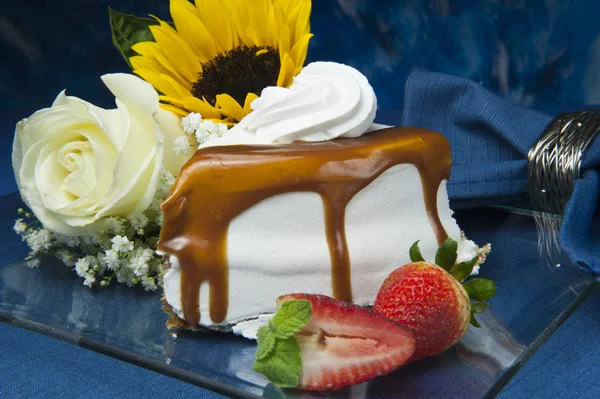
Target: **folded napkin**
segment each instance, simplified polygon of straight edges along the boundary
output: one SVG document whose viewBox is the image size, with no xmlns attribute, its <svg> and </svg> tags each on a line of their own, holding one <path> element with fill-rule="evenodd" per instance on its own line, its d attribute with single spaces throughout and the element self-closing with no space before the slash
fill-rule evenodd
<svg viewBox="0 0 600 399">
<path fill-rule="evenodd" d="M 530 149 L 538 140 L 554 117 L 512 104 L 493 94 L 477 83 L 462 78 L 436 73 L 415 71 L 407 79 L 403 106 L 402 125 L 426 128 L 442 133 L 451 143 L 453 164 L 447 190 L 451 199 L 498 199 L 528 193 L 527 156 Z M 592 274 L 600 277 L 600 234 L 596 234 L 600 220 L 594 218 L 599 201 L 600 178 L 597 170 L 600 166 L 600 133 L 590 145 L 584 157 L 581 178 L 576 182 L 574 192 L 567 206 L 559 235 L 559 242 L 563 251 L 571 261 Z"/>
</svg>

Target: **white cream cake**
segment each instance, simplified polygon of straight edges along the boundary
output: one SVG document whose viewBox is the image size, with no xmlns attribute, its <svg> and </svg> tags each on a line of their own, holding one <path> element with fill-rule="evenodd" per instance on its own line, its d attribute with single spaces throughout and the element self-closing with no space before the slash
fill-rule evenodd
<svg viewBox="0 0 600 399">
<path fill-rule="evenodd" d="M 229 329 L 251 336 L 260 323 L 240 323 L 276 311 L 275 300 L 280 295 L 299 292 L 324 294 L 363 305 L 372 305 L 381 284 L 392 271 L 409 261 L 408 249 L 417 239 L 424 258 L 433 259 L 440 243 L 449 236 L 459 242 L 458 262 L 478 256 L 479 248 L 472 242 L 461 238 L 461 230 L 453 218 L 445 188 L 450 168 L 450 147 L 444 137 L 432 131 L 410 128 L 381 128 L 372 124 L 376 107 L 375 96 L 365 77 L 350 67 L 332 63 L 313 63 L 304 68 L 290 88 L 267 88 L 253 105 L 254 111 L 222 137 L 205 143 L 184 167 L 163 207 L 165 217 L 158 249 L 169 256 L 164 276 L 164 299 L 178 326 Z"/>
</svg>

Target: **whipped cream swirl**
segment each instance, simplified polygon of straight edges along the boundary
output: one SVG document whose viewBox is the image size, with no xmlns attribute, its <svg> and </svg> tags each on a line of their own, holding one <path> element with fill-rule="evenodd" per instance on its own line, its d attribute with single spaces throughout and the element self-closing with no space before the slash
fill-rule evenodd
<svg viewBox="0 0 600 399">
<path fill-rule="evenodd" d="M 315 62 L 306 66 L 295 78 L 293 83 L 289 88 L 275 87 L 268 87 L 263 90 L 260 97 L 252 102 L 253 111 L 221 137 L 212 139 L 205 143 L 200 147 L 220 145 L 241 144 L 280 144 L 301 141 L 309 142 L 330 140 L 340 137 L 357 137 L 368 131 L 375 117 L 377 103 L 375 94 L 366 77 L 350 66 L 331 62 Z"/>
</svg>

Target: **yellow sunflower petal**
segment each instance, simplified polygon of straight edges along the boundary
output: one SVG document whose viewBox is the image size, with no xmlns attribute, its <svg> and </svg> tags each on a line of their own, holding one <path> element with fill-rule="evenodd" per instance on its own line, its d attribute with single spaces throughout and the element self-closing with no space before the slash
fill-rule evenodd
<svg viewBox="0 0 600 399">
<path fill-rule="evenodd" d="M 198 16 L 206 25 L 211 34 L 216 45 L 217 53 L 227 52 L 233 48 L 233 35 L 237 33 L 232 28 L 232 20 L 229 9 L 222 4 L 220 0 L 196 0 L 195 3 Z"/>
<path fill-rule="evenodd" d="M 243 115 L 245 116 L 249 114 L 253 110 L 251 106 L 251 104 L 254 100 L 258 98 L 259 96 L 253 93 L 248 93 L 245 100 L 243 110 Z"/>
<path fill-rule="evenodd" d="M 239 5 L 231 9 L 232 21 L 237 28 L 241 42 L 250 47 L 261 44 L 257 40 L 255 32 L 257 28 L 251 16 L 251 5 L 247 2 L 239 2 Z"/>
<path fill-rule="evenodd" d="M 271 45 L 272 41 L 269 37 L 265 24 L 265 16 L 270 15 L 270 9 L 273 8 L 272 4 L 270 0 L 253 0 L 252 5 L 248 10 L 248 18 L 253 28 L 253 40 L 258 45 Z"/>
<path fill-rule="evenodd" d="M 233 19 L 233 10 L 239 6 L 239 0 L 221 0 L 223 7 L 229 12 L 231 24 L 232 32 L 232 48 L 235 48 L 245 43 L 240 40 L 240 38 L 238 31 L 242 26 L 236 26 Z"/>
<path fill-rule="evenodd" d="M 309 42 L 313 35 L 309 33 L 301 37 L 295 44 L 292 48 L 290 52 L 290 56 L 294 62 L 295 65 L 302 67 L 306 59 L 307 54 L 308 50 Z"/>
<path fill-rule="evenodd" d="M 290 13 L 292 8 L 298 4 L 298 3 L 304 1 L 302 0 L 277 0 L 277 2 L 286 14 Z"/>
<path fill-rule="evenodd" d="M 184 87 L 172 77 L 168 75 L 158 73 L 150 69 L 140 69 L 132 71 L 152 85 L 156 90 L 165 95 L 177 98 L 178 97 L 182 97 L 190 95 L 190 91 Z"/>
<path fill-rule="evenodd" d="M 306 34 L 310 33 L 310 24 L 311 6 L 312 6 L 310 1 L 303 1 L 296 5 L 287 16 L 287 20 L 288 26 L 292 27 L 292 35 L 291 39 L 292 43 L 297 41 Z"/>
<path fill-rule="evenodd" d="M 183 117 L 188 115 L 189 113 L 190 112 L 182 108 L 168 104 L 160 103 L 162 104 L 159 104 L 161 108 L 171 112 L 176 113 L 175 114 Z"/>
<path fill-rule="evenodd" d="M 243 106 L 226 93 L 218 94 L 215 106 L 210 105 L 206 100 L 197 98 L 192 95 L 193 86 L 202 72 L 202 64 L 215 58 L 217 54 L 226 53 L 240 45 L 270 47 L 278 51 L 281 65 L 277 82 L 279 86 L 288 87 L 304 64 L 310 38 L 310 22 L 311 0 L 195 0 L 195 6 L 187 0 L 170 0 L 170 10 L 176 29 L 159 19 L 160 25 L 151 27 L 156 42 L 137 43 L 133 48 L 139 55 L 131 58 L 135 73 L 152 84 L 160 93 L 161 106 L 183 116 L 190 111 L 198 112 L 205 118 L 232 125 L 252 111 L 251 104 L 258 95 L 247 93 Z M 256 56 L 264 55 L 267 50 L 258 50 Z"/>
<path fill-rule="evenodd" d="M 227 94 L 221 94 L 216 96 L 216 103 L 220 109 L 221 112 L 227 116 L 231 117 L 238 121 L 242 119 L 244 115 L 244 111 L 238 102 L 229 95 Z"/>
<path fill-rule="evenodd" d="M 206 102 L 197 98 L 192 96 L 187 97 L 183 98 L 183 103 L 186 109 L 190 111 L 200 113 L 203 118 L 214 118 L 218 119 L 221 118 L 221 114 L 217 109 Z"/>
<path fill-rule="evenodd" d="M 280 28 L 280 24 L 277 19 L 276 12 L 276 6 L 270 5 L 267 16 L 264 23 L 265 23 L 267 42 L 264 44 L 277 49 L 278 45 L 277 40 L 278 36 L 278 32 Z"/>
<path fill-rule="evenodd" d="M 175 91 L 176 95 L 172 97 L 184 97 L 190 95 L 190 90 L 185 87 L 181 85 L 174 79 L 169 75 L 165 74 L 161 74 L 160 76 L 160 80 L 165 83 L 163 84 L 171 86 Z M 169 95 L 166 92 L 162 94 L 164 94 Z"/>
<path fill-rule="evenodd" d="M 250 26 L 247 13 L 248 5 L 246 2 L 239 2 L 239 4 L 235 4 L 235 6 L 230 7 L 232 25 L 236 27 L 237 34 L 240 42 L 250 47 L 256 44 L 251 40 L 253 28 Z"/>
<path fill-rule="evenodd" d="M 208 61 L 217 55 L 216 47 L 213 38 L 204 23 L 197 16 L 196 8 L 187 0 L 170 0 L 170 12 L 176 27 L 177 32 L 181 37 L 191 48 L 199 61 L 203 63 Z"/>
<path fill-rule="evenodd" d="M 276 5 L 275 10 L 275 14 L 277 22 L 278 28 L 278 33 L 277 31 L 278 39 L 278 47 L 281 61 L 283 59 L 285 54 L 289 53 L 291 48 L 290 37 L 290 30 L 287 24 L 285 15 L 280 7 Z"/>
<path fill-rule="evenodd" d="M 196 80 L 202 69 L 200 63 L 187 43 L 178 35 L 176 31 L 167 24 L 160 20 L 160 26 L 150 26 L 150 29 L 157 43 L 160 47 L 163 53 L 172 64 L 177 65 L 177 68 L 184 77 L 192 82 Z"/>
<path fill-rule="evenodd" d="M 170 104 L 181 108 L 185 108 L 183 101 L 183 98 L 177 97 L 172 97 L 164 95 L 159 95 L 159 100 L 162 102 Z"/>
<path fill-rule="evenodd" d="M 284 87 L 288 87 L 292 84 L 293 80 L 294 74 L 296 67 L 294 63 L 289 54 L 285 54 L 281 62 L 281 66 L 280 73 L 278 77 L 277 86 Z"/>
<path fill-rule="evenodd" d="M 135 62 L 139 64 L 141 61 L 140 69 L 149 67 L 159 73 L 169 74 L 170 75 L 183 85 L 191 86 L 191 82 L 180 74 L 178 70 L 165 56 L 162 52 L 159 45 L 154 42 L 140 42 L 131 47 L 133 50 L 142 56 L 145 60 L 136 59 Z M 129 61 L 133 63 L 132 59 L 136 57 L 132 57 Z"/>
</svg>

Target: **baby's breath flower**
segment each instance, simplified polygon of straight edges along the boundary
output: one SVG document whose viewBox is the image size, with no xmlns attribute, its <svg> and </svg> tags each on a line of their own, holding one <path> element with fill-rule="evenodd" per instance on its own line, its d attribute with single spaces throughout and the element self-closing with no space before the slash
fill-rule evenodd
<svg viewBox="0 0 600 399">
<path fill-rule="evenodd" d="M 114 217 L 111 217 L 107 218 L 108 229 L 112 232 L 116 234 L 123 234 L 125 229 L 123 220 L 119 218 Z"/>
<path fill-rule="evenodd" d="M 89 274 L 85 276 L 83 284 L 91 288 L 96 281 L 96 278 L 94 274 Z"/>
<path fill-rule="evenodd" d="M 227 133 L 228 129 L 227 125 L 221 123 L 217 123 L 215 126 L 215 131 L 212 133 L 220 137 Z"/>
<path fill-rule="evenodd" d="M 154 278 L 147 276 L 142 276 L 141 281 L 143 287 L 148 291 L 155 291 L 157 288 L 157 286 Z"/>
<path fill-rule="evenodd" d="M 134 286 L 134 278 L 135 276 L 131 270 L 131 269 L 124 267 L 121 268 L 115 271 L 115 273 L 118 282 L 123 283 L 130 287 Z"/>
<path fill-rule="evenodd" d="M 95 274 L 95 267 L 98 263 L 96 257 L 89 255 L 85 257 L 78 259 L 75 265 L 75 272 L 81 277 L 85 279 L 83 284 L 90 287 L 94 284 L 96 279 Z"/>
<path fill-rule="evenodd" d="M 156 219 L 156 223 L 160 225 L 162 225 L 164 220 L 164 214 L 162 212 L 158 212 Z"/>
<path fill-rule="evenodd" d="M 25 233 L 27 229 L 27 224 L 22 221 L 24 220 L 20 218 L 16 220 L 13 228 L 15 232 L 19 235 L 21 235 Z"/>
<path fill-rule="evenodd" d="M 25 234 L 24 237 L 34 254 L 36 254 L 44 250 L 49 250 L 52 246 L 52 235 L 47 229 L 40 229 L 34 230 L 29 233 Z"/>
<path fill-rule="evenodd" d="M 57 242 L 60 244 L 64 245 L 71 248 L 75 248 L 79 246 L 81 241 L 79 237 L 75 236 L 71 237 L 73 236 L 56 235 L 55 237 Z"/>
<path fill-rule="evenodd" d="M 170 189 L 170 187 L 174 184 L 175 180 L 175 178 L 166 168 L 162 167 L 161 168 L 159 174 L 159 181 L 164 184 L 161 188 L 163 191 L 166 187 L 167 194 Z"/>
<path fill-rule="evenodd" d="M 26 261 L 26 265 L 31 268 L 37 268 L 41 265 L 41 261 L 39 258 L 35 258 Z"/>
<path fill-rule="evenodd" d="M 91 256 L 87 256 L 83 258 L 79 258 L 76 262 L 75 267 L 75 269 L 78 275 L 82 276 L 89 271 L 91 264 L 90 260 Z"/>
<path fill-rule="evenodd" d="M 148 209 L 137 216 L 128 219 L 123 217 L 108 217 L 105 230 L 97 233 L 73 237 L 55 234 L 39 226 L 37 220 L 30 221 L 33 216 L 24 210 L 19 211 L 20 218 L 16 220 L 13 228 L 31 248 L 26 264 L 31 267 L 37 267 L 41 263 L 35 256 L 40 253 L 54 256 L 69 267 L 73 267 L 75 271 L 83 280 L 83 284 L 90 287 L 95 285 L 108 286 L 114 278 L 119 282 L 129 286 L 142 285 L 144 289 L 153 291 L 162 285 L 162 256 L 156 254 L 159 230 L 162 223 L 163 215 L 159 206 L 169 193 L 176 178 L 163 167 L 161 167 L 156 193 Z"/>
<path fill-rule="evenodd" d="M 80 236 L 80 240 L 86 245 L 96 245 L 100 243 L 102 239 L 102 234 L 98 233 L 94 234 L 84 235 Z"/>
<path fill-rule="evenodd" d="M 206 142 L 209 138 L 216 137 L 220 137 L 226 133 L 228 129 L 226 125 L 221 123 L 215 123 L 209 120 L 207 120 L 202 122 L 198 129 L 195 132 L 195 137 L 199 144 Z"/>
<path fill-rule="evenodd" d="M 103 256 L 103 261 L 106 267 L 111 270 L 115 270 L 119 268 L 121 266 L 121 262 L 119 256 L 117 252 L 111 249 L 112 250 L 106 250 L 104 258 Z"/>
<path fill-rule="evenodd" d="M 182 118 L 181 125 L 185 133 L 189 134 L 193 134 L 199 127 L 202 122 L 202 118 L 200 114 L 193 112 Z"/>
<path fill-rule="evenodd" d="M 191 146 L 191 144 L 188 136 L 178 136 L 173 142 L 173 151 L 178 155 L 189 155 Z"/>
<path fill-rule="evenodd" d="M 134 217 L 130 220 L 131 226 L 139 233 L 148 224 L 149 220 L 147 216 L 142 213 L 142 214 L 139 215 Z"/>
<path fill-rule="evenodd" d="M 71 267 L 75 266 L 76 258 L 75 254 L 65 249 L 61 249 L 57 251 L 55 255 L 61 262 L 67 266 Z"/>
<path fill-rule="evenodd" d="M 139 247 L 134 250 L 130 260 L 130 264 L 134 274 L 139 277 L 146 275 L 149 269 L 148 263 L 154 255 L 154 251 L 148 248 L 139 248 Z"/>
<path fill-rule="evenodd" d="M 133 243 L 129 241 L 130 240 L 126 237 L 118 235 L 117 235 L 111 239 L 112 245 L 112 249 L 117 252 L 131 252 L 133 249 Z"/>
</svg>

